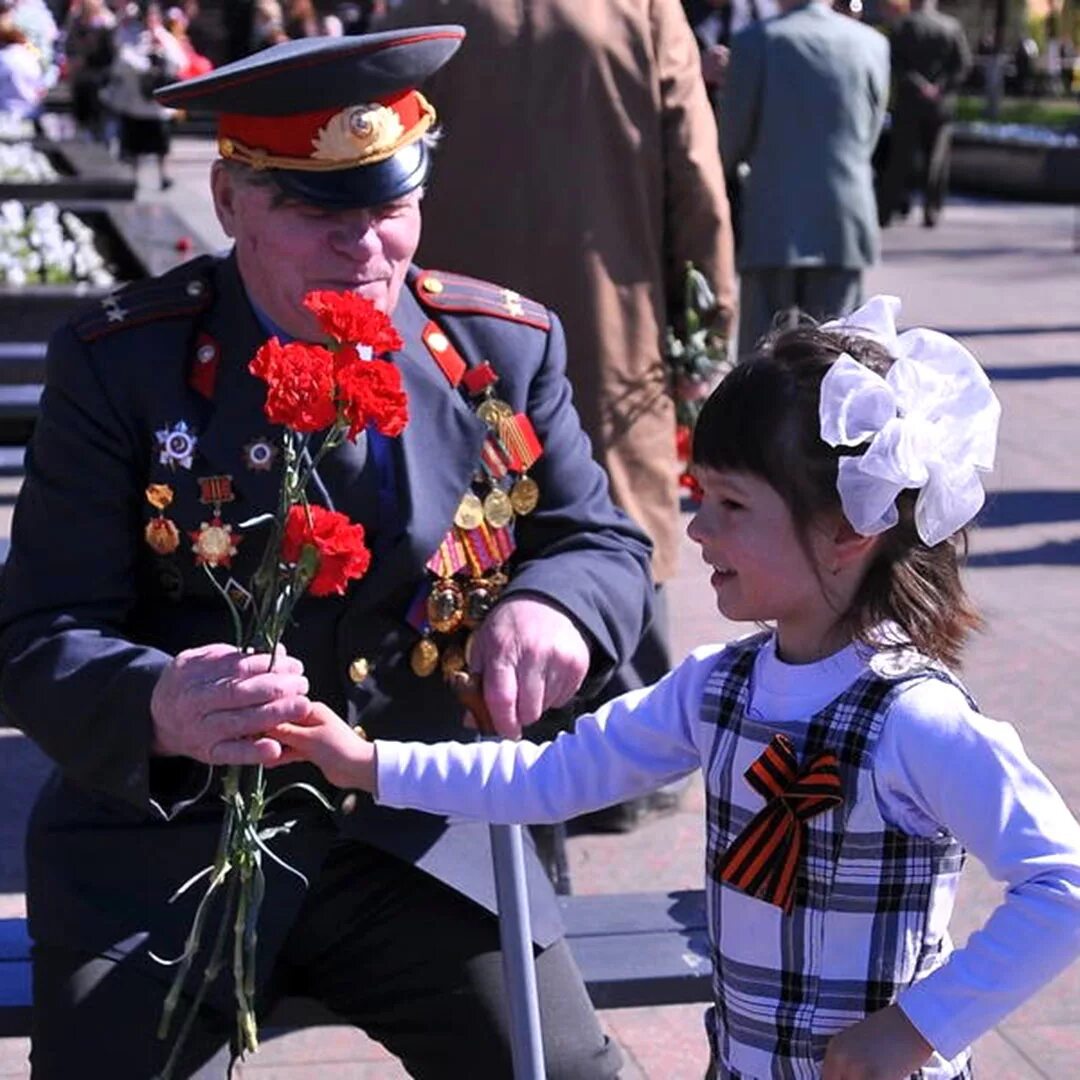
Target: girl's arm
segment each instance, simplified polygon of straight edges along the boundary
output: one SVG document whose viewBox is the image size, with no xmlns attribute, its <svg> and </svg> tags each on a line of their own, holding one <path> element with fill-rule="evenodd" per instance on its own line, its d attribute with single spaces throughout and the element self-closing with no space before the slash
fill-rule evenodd
<svg viewBox="0 0 1080 1080">
<path fill-rule="evenodd" d="M 381 804 L 497 822 L 532 822 L 555 821 L 637 796 L 689 773 L 700 764 L 696 733 L 703 689 L 718 649 L 699 649 L 655 686 L 630 693 L 577 720 L 575 731 L 543 745 L 506 741 L 426 744 L 383 741 L 365 743 L 325 706 L 314 709 L 306 725 L 284 727 L 273 734 L 291 749 L 282 763 L 300 759 L 314 761 L 337 786 L 370 790 Z"/>
<path fill-rule="evenodd" d="M 1080 956 L 1080 826 L 1048 779 L 1027 756 L 1013 727 L 974 712 L 954 688 L 934 680 L 915 685 L 899 698 L 887 722 L 874 769 L 879 798 L 887 817 L 903 830 L 926 836 L 944 827 L 982 861 L 993 878 L 1008 883 L 1005 897 L 984 925 L 941 968 L 899 996 L 899 1006 L 937 1052 L 951 1058 L 1012 1011 Z"/>
</svg>

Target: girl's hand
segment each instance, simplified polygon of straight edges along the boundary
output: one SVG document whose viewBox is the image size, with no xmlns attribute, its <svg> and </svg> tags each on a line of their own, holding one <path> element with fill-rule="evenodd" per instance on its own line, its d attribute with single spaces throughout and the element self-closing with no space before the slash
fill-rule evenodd
<svg viewBox="0 0 1080 1080">
<path fill-rule="evenodd" d="M 266 737 L 277 740 L 282 748 L 282 756 L 272 767 L 303 761 L 312 762 L 321 770 L 329 782 L 340 788 L 357 789 L 374 792 L 376 784 L 375 747 L 351 728 L 332 709 L 316 701 L 301 721 L 281 724 L 266 733 Z"/>
<path fill-rule="evenodd" d="M 897 1005 L 892 1005 L 869 1016 L 833 1037 L 829 1042 L 822 1072 L 822 1080 L 904 1080 L 919 1069 L 933 1053 L 933 1048 L 922 1036 Z"/>
</svg>

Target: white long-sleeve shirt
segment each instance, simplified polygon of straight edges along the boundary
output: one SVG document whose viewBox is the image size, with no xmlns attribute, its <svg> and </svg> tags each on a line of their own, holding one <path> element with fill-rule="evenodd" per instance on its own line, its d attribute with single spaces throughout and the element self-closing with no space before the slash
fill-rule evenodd
<svg viewBox="0 0 1080 1080">
<path fill-rule="evenodd" d="M 997 1023 L 1080 955 L 1080 827 L 1050 782 L 1028 758 L 1013 727 L 974 711 L 956 688 L 938 679 L 914 682 L 895 698 L 878 743 L 873 769 L 879 808 L 886 821 L 905 832 L 926 836 L 943 829 L 953 834 L 1007 888 L 1002 902 L 979 931 L 939 969 L 901 994 L 898 1004 L 931 1045 L 949 1058 Z M 656 686 L 627 694 L 577 722 L 576 731 L 546 744 L 499 742 L 425 744 L 377 741 L 378 802 L 498 822 L 553 822 L 639 795 L 699 768 L 700 716 L 704 685 L 722 645 L 696 650 Z M 871 659 L 856 645 L 814 664 L 790 665 L 778 659 L 773 641 L 759 652 L 752 677 L 751 714 L 778 727 L 819 711 L 864 673 Z"/>
</svg>

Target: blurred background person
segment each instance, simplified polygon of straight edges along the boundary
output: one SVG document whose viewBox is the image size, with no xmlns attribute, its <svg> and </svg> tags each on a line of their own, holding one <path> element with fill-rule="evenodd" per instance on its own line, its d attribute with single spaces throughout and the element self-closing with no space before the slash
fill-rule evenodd
<svg viewBox="0 0 1080 1080">
<path fill-rule="evenodd" d="M 169 33 L 177 40 L 184 52 L 186 63 L 177 76 L 182 80 L 193 78 L 209 73 L 215 67 L 209 58 L 198 52 L 188 34 L 188 19 L 183 9 L 171 6 L 165 13 L 165 26 Z"/>
<path fill-rule="evenodd" d="M 963 28 L 957 19 L 937 11 L 937 0 L 910 0 L 910 9 L 902 14 L 889 36 L 893 85 L 889 147 L 881 188 L 881 223 L 887 226 L 893 215 L 907 209 L 909 180 L 914 177 L 921 194 L 924 226 L 934 227 L 940 216 L 948 186 L 952 130 L 957 94 L 971 67 L 971 54 Z"/>
<path fill-rule="evenodd" d="M 15 12 L 16 0 L 0 0 L 0 115 L 20 120 L 34 119 L 38 115 L 47 87 L 45 76 L 39 53 L 32 47 L 26 34 L 16 23 Z"/>
<path fill-rule="evenodd" d="M 653 574 L 660 585 L 676 572 L 680 525 L 675 413 L 662 347 L 665 326 L 683 315 L 685 264 L 703 271 L 718 299 L 711 316 L 716 333 L 725 334 L 734 311 L 734 273 L 729 212 L 714 120 L 703 82 L 697 46 L 679 0 L 401 0 L 375 29 L 439 22 L 461 23 L 468 31 L 457 70 L 436 73 L 429 85 L 449 138 L 436 154 L 437 182 L 426 197 L 420 262 L 498 281 L 553 308 L 564 322 L 574 399 L 597 460 L 606 468 L 616 502 L 648 533 L 654 545 Z M 606 695 L 653 683 L 672 666 L 662 593 L 656 618 L 632 661 L 617 673 Z M 676 796 L 672 793 L 605 812 L 604 828 L 632 828 L 643 808 L 671 808 Z"/>
<path fill-rule="evenodd" d="M 741 278 L 738 354 L 746 356 L 779 316 L 791 320 L 799 310 L 819 319 L 849 313 L 862 299 L 862 270 L 877 260 L 880 240 L 871 160 L 885 117 L 889 91 L 889 44 L 880 33 L 816 0 L 781 0 L 781 15 L 750 26 L 735 36 L 721 103 L 720 137 L 724 163 L 734 183 L 741 165 L 749 166 L 741 188 L 739 265 Z"/>
<path fill-rule="evenodd" d="M 116 34 L 117 52 L 102 99 L 119 118 L 119 156 L 138 172 L 141 159 L 149 155 L 156 160 L 160 190 L 165 190 L 173 185 L 167 167 L 171 138 L 170 124 L 173 111 L 158 104 L 153 97 L 154 90 L 177 79 L 187 60 L 183 47 L 165 27 L 160 7 L 151 2 L 143 15 L 136 4 L 129 4 Z"/>
<path fill-rule="evenodd" d="M 113 36 L 117 21 L 112 11 L 103 0 L 75 0 L 68 12 L 63 28 L 64 51 L 66 56 L 66 75 L 71 87 L 73 114 L 78 130 L 101 142 L 107 142 L 106 116 L 99 96 L 108 80 L 115 55 Z"/>
<path fill-rule="evenodd" d="M 284 11 L 284 31 L 289 38 L 297 38 L 319 36 L 342 36 L 344 27 L 336 14 L 320 13 L 312 0 L 286 0 Z"/>
<path fill-rule="evenodd" d="M 255 0 L 251 20 L 251 36 L 248 51 L 255 52 L 290 39 L 284 25 L 284 10 L 278 0 Z"/>
</svg>

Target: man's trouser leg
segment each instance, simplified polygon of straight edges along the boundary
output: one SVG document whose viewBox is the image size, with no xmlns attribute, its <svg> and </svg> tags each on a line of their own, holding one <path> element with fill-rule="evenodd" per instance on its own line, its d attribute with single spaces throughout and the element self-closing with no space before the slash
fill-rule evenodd
<svg viewBox="0 0 1080 1080">
<path fill-rule="evenodd" d="M 106 1077 L 110 1080 L 149 1080 L 162 1070 L 170 1052 L 180 1016 L 166 1041 L 155 1038 L 167 985 L 145 973 L 134 961 L 121 962 L 60 947 L 36 946 L 33 951 L 33 983 L 34 1005 L 31 1038 L 32 1080 L 72 1080 L 79 1077 Z M 192 1029 L 175 1077 L 202 1080 L 222 1080 L 228 1067 L 232 1018 L 206 1011 L 199 1016 Z"/>
<path fill-rule="evenodd" d="M 859 306 L 862 300 L 862 271 L 858 269 L 824 267 L 800 269 L 797 273 L 798 308 L 817 321 L 830 320 L 849 313 Z"/>
<path fill-rule="evenodd" d="M 787 268 L 770 268 L 748 268 L 740 273 L 738 353 L 740 360 L 752 354 L 759 340 L 771 329 L 778 314 L 791 312 L 797 304 L 795 271 Z"/>
<path fill-rule="evenodd" d="M 282 950 L 263 1004 L 267 1012 L 282 994 L 312 996 L 386 1046 L 419 1080 L 505 1080 L 512 1075 L 509 1017 L 496 918 L 415 867 L 358 842 L 339 841 L 331 851 Z M 167 985 L 130 961 L 122 964 L 54 949 L 35 950 L 35 1010 L 32 1059 L 34 1080 L 61 1080 L 100 1075 L 112 1080 L 149 1080 L 161 1069 L 171 1041 L 159 1042 L 155 1034 Z M 559 941 L 539 954 L 536 965 L 548 1080 L 604 1080 L 616 1076 L 622 1060 L 618 1048 L 604 1037 L 565 942 Z M 223 1080 L 234 1016 L 208 1012 L 196 1026 L 176 1080 Z"/>
<path fill-rule="evenodd" d="M 426 1080 L 504 1080 L 512 1075 L 508 996 L 503 977 L 497 921 L 493 916 L 423 872 L 364 844 L 342 842 L 333 849 L 282 953 L 282 983 L 293 992 L 313 996 L 384 1044 L 414 1076 Z M 618 1048 L 604 1037 L 564 940 L 537 955 L 537 976 L 547 1077 L 551 1080 L 597 1080 L 616 1076 L 622 1060 Z"/>
<path fill-rule="evenodd" d="M 881 185 L 879 208 L 879 218 L 882 225 L 887 225 L 892 215 L 907 203 L 909 188 L 920 144 L 919 118 L 916 111 L 910 103 L 898 103 L 892 112 L 892 125 L 889 136 L 889 152 Z"/>
<path fill-rule="evenodd" d="M 952 131 L 952 124 L 946 120 L 927 120 L 925 153 L 927 164 L 927 176 L 924 200 L 924 222 L 928 225 L 935 225 L 940 215 L 948 189 Z"/>
</svg>

